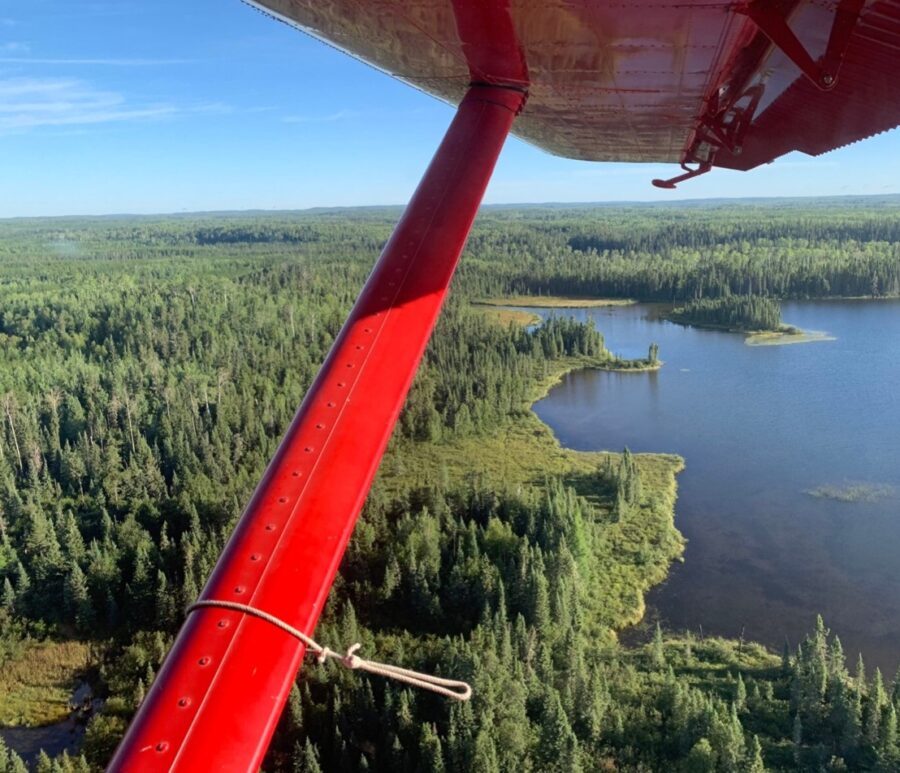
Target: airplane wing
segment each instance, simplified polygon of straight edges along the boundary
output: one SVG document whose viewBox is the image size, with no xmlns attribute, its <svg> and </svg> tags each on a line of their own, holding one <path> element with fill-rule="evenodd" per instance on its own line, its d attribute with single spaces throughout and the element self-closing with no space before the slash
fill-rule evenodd
<svg viewBox="0 0 900 773">
<path fill-rule="evenodd" d="M 289 631 L 312 635 L 345 548 L 431 332 L 497 156 L 509 131 L 553 153 L 586 160 L 679 162 L 685 173 L 655 183 L 665 188 L 717 166 L 746 170 L 796 149 L 815 155 L 900 124 L 900 0 L 632 0 L 259 0 L 253 5 L 412 85 L 458 107 L 457 114 L 220 559 L 110 765 L 110 770 L 257 770 L 308 645 Z"/>
<path fill-rule="evenodd" d="M 584 160 L 691 163 L 748 170 L 796 149 L 814 156 L 900 125 L 900 0 L 631 0 L 508 0 L 499 4 L 477 0 L 333 0 L 255 0 L 252 5 L 435 97 L 457 105 L 472 81 L 496 84 L 528 84 L 528 102 L 512 129 L 515 135 L 555 155 Z"/>
</svg>

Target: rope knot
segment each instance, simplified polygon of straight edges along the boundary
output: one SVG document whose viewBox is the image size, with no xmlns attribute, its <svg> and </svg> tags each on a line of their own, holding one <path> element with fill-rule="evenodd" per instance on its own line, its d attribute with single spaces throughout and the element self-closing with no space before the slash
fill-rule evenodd
<svg viewBox="0 0 900 773">
<path fill-rule="evenodd" d="M 361 647 L 361 643 L 356 643 L 349 647 L 344 655 L 341 659 L 342 664 L 347 668 L 353 670 L 358 669 L 362 663 L 362 659 L 355 654 Z"/>
<path fill-rule="evenodd" d="M 311 647 L 309 648 L 312 649 L 316 652 L 315 658 L 318 665 L 324 665 L 330 656 L 335 656 L 338 654 L 333 652 L 327 647 L 322 647 L 317 650 Z"/>
</svg>

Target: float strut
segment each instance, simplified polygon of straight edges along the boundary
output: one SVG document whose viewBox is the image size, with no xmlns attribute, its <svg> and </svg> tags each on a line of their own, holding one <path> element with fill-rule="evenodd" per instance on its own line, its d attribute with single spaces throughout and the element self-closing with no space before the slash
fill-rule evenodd
<svg viewBox="0 0 900 773">
<path fill-rule="evenodd" d="M 709 172 L 712 166 L 711 162 L 703 162 L 696 169 L 691 169 L 684 163 L 681 165 L 685 173 L 669 179 L 660 179 L 656 178 L 651 181 L 655 187 L 666 189 L 675 189 L 679 183 L 700 176 Z"/>
<path fill-rule="evenodd" d="M 312 635 L 357 518 L 424 351 L 497 158 L 526 93 L 521 89 L 473 85 L 462 102 L 435 156 L 365 286 L 199 598 L 243 603 L 262 610 Z M 304 645 L 269 622 L 237 611 L 203 607 L 191 613 L 108 768 L 113 771 L 257 771 L 304 656 Z"/>
</svg>

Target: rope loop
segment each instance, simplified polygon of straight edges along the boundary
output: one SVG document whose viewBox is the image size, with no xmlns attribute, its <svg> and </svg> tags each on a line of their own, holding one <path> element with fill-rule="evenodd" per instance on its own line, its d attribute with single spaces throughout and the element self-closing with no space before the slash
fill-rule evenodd
<svg viewBox="0 0 900 773">
<path fill-rule="evenodd" d="M 187 616 L 200 608 L 220 608 L 243 613 L 268 622 L 302 642 L 308 650 L 314 653 L 318 664 L 322 665 L 329 659 L 334 659 L 350 670 L 360 670 L 392 679 L 460 701 L 468 701 L 472 694 L 472 687 L 466 682 L 442 678 L 437 676 L 407 669 L 398 666 L 364 659 L 356 654 L 361 648 L 360 642 L 353 644 L 342 654 L 319 644 L 306 634 L 271 614 L 244 604 L 224 600 L 208 599 L 201 599 L 190 605 L 186 611 Z"/>
</svg>

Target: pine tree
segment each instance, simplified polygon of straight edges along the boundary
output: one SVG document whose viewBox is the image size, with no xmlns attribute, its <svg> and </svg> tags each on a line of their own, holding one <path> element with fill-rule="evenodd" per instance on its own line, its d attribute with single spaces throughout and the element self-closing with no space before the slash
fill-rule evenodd
<svg viewBox="0 0 900 773">
<path fill-rule="evenodd" d="M 767 773 L 762 755 L 762 750 L 758 736 L 754 734 L 751 741 L 747 754 L 746 759 L 745 773 Z"/>
<path fill-rule="evenodd" d="M 0 608 L 9 614 L 14 613 L 16 597 L 15 591 L 9 577 L 4 577 L 3 581 L 2 592 L 0 592 Z"/>
<path fill-rule="evenodd" d="M 53 764 L 49 756 L 42 748 L 37 757 L 34 769 L 36 773 L 53 773 Z"/>
<path fill-rule="evenodd" d="M 291 685 L 286 708 L 286 713 L 290 726 L 293 731 L 298 732 L 303 728 L 303 711 L 302 709 L 303 705 L 301 693 L 296 682 Z"/>
<path fill-rule="evenodd" d="M 573 744 L 578 745 L 568 720 L 563 710 L 558 693 L 548 687 L 542 699 L 542 705 L 540 725 L 540 738 L 538 750 L 538 759 L 542 770 L 548 771 L 564 771 L 560 766 L 563 760 L 572 760 L 577 759 L 577 750 L 573 750 Z"/>
<path fill-rule="evenodd" d="M 747 697 L 747 690 L 741 674 L 739 673 L 737 678 L 734 701 L 738 711 L 742 711 L 746 707 Z"/>
<path fill-rule="evenodd" d="M 795 714 L 792 731 L 792 738 L 794 749 L 794 757 L 795 761 L 799 766 L 802 753 L 803 727 L 799 712 Z"/>
<path fill-rule="evenodd" d="M 317 749 L 312 743 L 308 737 L 302 747 L 299 741 L 294 745 L 293 764 L 293 773 L 322 773 L 319 754 Z"/>
<path fill-rule="evenodd" d="M 87 584 L 84 574 L 76 562 L 71 567 L 66 579 L 64 587 L 64 602 L 69 619 L 74 620 L 79 630 L 86 633 L 92 629 L 94 622 L 93 608 L 89 597 Z"/>
<path fill-rule="evenodd" d="M 655 629 L 653 641 L 651 645 L 650 657 L 652 666 L 657 669 L 664 669 L 667 663 L 666 658 L 664 644 L 664 640 L 660 624 L 657 621 Z"/>
<path fill-rule="evenodd" d="M 701 738 L 695 743 L 687 757 L 684 764 L 684 773 L 715 773 L 717 768 L 716 754 L 713 750 L 712 746 L 707 738 Z"/>
<path fill-rule="evenodd" d="M 863 715 L 863 729 L 866 742 L 873 747 L 877 747 L 881 732 L 882 710 L 887 702 L 887 698 L 880 669 L 876 668 L 868 693 L 868 698 L 865 704 Z"/>
<path fill-rule="evenodd" d="M 500 773 L 500 769 L 497 754 L 496 748 L 489 725 L 486 725 L 479 730 L 475 739 L 474 750 L 474 756 L 470 770 L 474 773 Z"/>
<path fill-rule="evenodd" d="M 420 763 L 418 769 L 426 773 L 443 773 L 445 769 L 443 758 L 441 741 L 435 729 L 432 725 L 426 723 L 422 727 L 419 745 L 420 753 Z"/>
<path fill-rule="evenodd" d="M 889 704 L 885 710 L 878 743 L 878 756 L 879 764 L 885 771 L 900 769 L 900 746 L 898 746 L 898 726 L 897 713 L 893 704 Z"/>
</svg>

